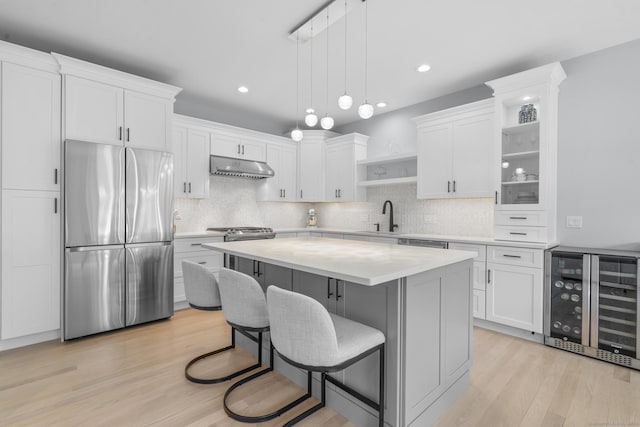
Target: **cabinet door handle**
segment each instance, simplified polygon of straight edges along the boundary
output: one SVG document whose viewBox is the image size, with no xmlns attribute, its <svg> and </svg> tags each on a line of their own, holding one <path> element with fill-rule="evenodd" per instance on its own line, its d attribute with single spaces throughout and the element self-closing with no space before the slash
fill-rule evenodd
<svg viewBox="0 0 640 427">
<path fill-rule="evenodd" d="M 329 277 L 327 279 L 327 299 L 329 299 L 334 295 L 332 291 L 331 293 L 331 282 L 333 279 Z"/>
<path fill-rule="evenodd" d="M 452 182 L 448 181 L 447 188 L 447 192 L 450 193 L 450 187 L 451 183 Z"/>
<path fill-rule="evenodd" d="M 119 128 L 119 140 L 122 141 L 123 137 L 123 128 L 121 125 Z"/>
<path fill-rule="evenodd" d="M 202 262 L 198 262 L 198 264 L 203 265 L 207 263 L 206 261 L 200 261 Z"/>
<path fill-rule="evenodd" d="M 242 145 L 242 153 L 240 154 L 244 155 L 245 153 L 245 147 L 246 146 Z"/>
<path fill-rule="evenodd" d="M 526 236 L 527 234 L 528 233 L 518 232 L 510 232 L 509 234 L 513 235 L 517 235 Z"/>
<path fill-rule="evenodd" d="M 300 190 L 300 197 L 302 200 L 303 196 L 303 190 Z"/>
<path fill-rule="evenodd" d="M 238 144 L 237 147 L 237 154 L 241 154 L 240 149 L 240 144 Z"/>
<path fill-rule="evenodd" d="M 498 202 L 498 191 L 495 191 L 495 203 L 497 206 Z"/>
<path fill-rule="evenodd" d="M 193 192 L 192 191 L 192 185 L 190 181 L 189 183 L 189 193 Z"/>
<path fill-rule="evenodd" d="M 283 191 L 283 197 L 286 198 L 286 189 L 281 190 Z"/>
<path fill-rule="evenodd" d="M 54 198 L 54 214 L 57 214 L 58 212 L 58 198 Z"/>
<path fill-rule="evenodd" d="M 130 128 L 127 128 L 126 133 L 126 141 L 129 142 L 130 140 Z"/>
<path fill-rule="evenodd" d="M 339 292 L 339 284 L 340 280 L 336 279 L 335 281 L 336 285 L 336 301 L 339 301 L 342 296 Z"/>
<path fill-rule="evenodd" d="M 55 168 L 54 171 L 54 184 L 58 184 L 58 168 Z"/>
<path fill-rule="evenodd" d="M 338 189 L 338 198 L 341 198 L 341 189 Z"/>
<path fill-rule="evenodd" d="M 487 283 L 490 284 L 491 282 L 491 271 L 489 268 L 487 271 Z"/>
<path fill-rule="evenodd" d="M 334 191 L 334 198 L 338 198 L 338 191 L 336 188 Z"/>
<path fill-rule="evenodd" d="M 503 254 L 503 257 L 511 258 L 515 258 L 519 259 L 523 257 L 518 255 Z"/>
<path fill-rule="evenodd" d="M 199 243 L 192 243 L 191 246 L 200 246 L 203 244 Z"/>
<path fill-rule="evenodd" d="M 453 184 L 453 191 L 455 194 L 456 190 L 456 182 L 454 179 Z"/>
<path fill-rule="evenodd" d="M 187 191 L 186 187 L 187 183 L 185 181 L 183 184 L 183 193 L 186 193 Z"/>
<path fill-rule="evenodd" d="M 518 217 L 510 216 L 509 219 L 516 220 L 525 220 L 528 218 L 526 217 Z"/>
</svg>

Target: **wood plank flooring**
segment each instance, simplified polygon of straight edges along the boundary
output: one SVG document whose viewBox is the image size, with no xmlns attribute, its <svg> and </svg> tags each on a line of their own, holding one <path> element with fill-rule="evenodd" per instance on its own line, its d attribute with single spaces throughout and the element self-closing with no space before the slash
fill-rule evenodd
<svg viewBox="0 0 640 427">
<path fill-rule="evenodd" d="M 189 309 L 180 311 L 170 320 L 65 343 L 54 341 L 0 353 L 0 426 L 148 426 L 227 426 L 242 425 L 229 419 L 222 408 L 222 397 L 229 384 L 201 385 L 188 382 L 183 375 L 184 366 L 192 357 L 229 343 L 229 329 L 220 312 L 203 312 Z M 640 372 L 565 352 L 479 328 L 474 329 L 474 361 L 469 388 L 436 423 L 438 427 L 462 426 L 640 426 Z M 277 373 L 272 373 L 253 384 L 238 390 L 231 403 L 234 409 L 249 414 L 263 413 L 277 407 L 282 401 L 302 394 L 302 390 Z M 253 358 L 244 351 L 240 349 L 225 354 L 193 372 L 214 375 L 250 364 Z M 324 409 L 300 425 L 354 426 L 330 409 Z M 311 401 L 278 419 L 258 425 L 277 426 L 316 403 Z"/>
</svg>

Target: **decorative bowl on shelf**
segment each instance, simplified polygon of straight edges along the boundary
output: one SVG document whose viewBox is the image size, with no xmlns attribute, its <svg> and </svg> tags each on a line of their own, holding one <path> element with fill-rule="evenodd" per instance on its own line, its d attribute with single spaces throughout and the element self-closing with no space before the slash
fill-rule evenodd
<svg viewBox="0 0 640 427">
<path fill-rule="evenodd" d="M 526 180 L 529 181 L 533 181 L 538 180 L 538 176 L 537 174 L 529 173 L 527 174 L 526 175 Z"/>
</svg>

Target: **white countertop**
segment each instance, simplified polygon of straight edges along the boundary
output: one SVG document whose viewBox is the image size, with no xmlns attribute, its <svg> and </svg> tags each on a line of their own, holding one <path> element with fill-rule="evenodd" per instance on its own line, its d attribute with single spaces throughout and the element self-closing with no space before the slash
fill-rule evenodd
<svg viewBox="0 0 640 427">
<path fill-rule="evenodd" d="M 225 233 L 224 232 L 208 231 L 194 231 L 190 232 L 179 232 L 174 234 L 174 239 L 190 238 L 209 237 L 224 237 Z"/>
<path fill-rule="evenodd" d="M 312 236 L 290 238 L 213 243 L 203 243 L 203 247 L 284 267 L 370 286 L 405 277 L 474 258 L 476 254 L 472 252 L 453 250 L 447 250 L 390 244 L 325 238 Z"/>
<path fill-rule="evenodd" d="M 518 247 L 536 249 L 548 249 L 557 246 L 559 242 L 543 243 L 539 243 L 497 240 L 491 237 L 475 236 L 442 235 L 430 234 L 409 233 L 395 232 L 388 232 L 382 231 L 380 232 L 372 231 L 326 228 L 314 227 L 316 228 L 302 228 L 273 229 L 277 233 L 303 232 L 322 233 L 338 233 L 356 235 L 396 238 L 404 238 L 426 240 L 447 241 L 447 242 L 470 243 L 514 247 Z"/>
</svg>

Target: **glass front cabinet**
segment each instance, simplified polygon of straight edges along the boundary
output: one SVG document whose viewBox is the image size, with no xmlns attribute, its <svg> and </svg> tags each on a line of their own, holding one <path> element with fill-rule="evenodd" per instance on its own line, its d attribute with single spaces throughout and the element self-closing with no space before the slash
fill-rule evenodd
<svg viewBox="0 0 640 427">
<path fill-rule="evenodd" d="M 496 122 L 494 140 L 500 145 L 493 163 L 496 167 L 495 198 L 495 239 L 500 240 L 536 242 L 544 243 L 554 241 L 556 236 L 555 215 L 556 210 L 557 140 L 557 112 L 559 84 L 567 77 L 560 63 L 554 63 L 485 83 L 494 90 Z"/>
</svg>

